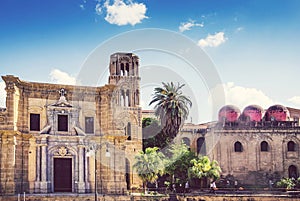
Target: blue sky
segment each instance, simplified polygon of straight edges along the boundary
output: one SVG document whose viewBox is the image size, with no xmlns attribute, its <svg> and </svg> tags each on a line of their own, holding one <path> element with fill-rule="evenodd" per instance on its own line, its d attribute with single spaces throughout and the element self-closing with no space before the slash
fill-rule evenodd
<svg viewBox="0 0 300 201">
<path fill-rule="evenodd" d="M 292 107 L 300 108 L 300 81 L 299 77 L 300 51 L 300 2 L 296 0 L 230 0 L 226 1 L 208 0 L 142 0 L 136 1 L 116 0 L 49 0 L 45 1 L 35 0 L 2 0 L 0 6 L 0 75 L 13 74 L 23 80 L 58 83 L 75 83 L 76 77 L 80 71 L 85 60 L 99 45 L 119 34 L 130 31 L 148 28 L 158 28 L 172 31 L 190 39 L 203 50 L 212 61 L 221 78 L 226 96 L 226 103 L 239 106 L 241 110 L 249 104 L 258 104 L 266 108 L 271 105 L 277 103 Z M 150 54 L 140 53 L 141 65 L 157 59 L 154 63 L 162 65 L 173 65 L 166 62 L 167 57 L 157 55 L 154 59 Z M 199 106 L 198 111 L 194 116 L 195 122 L 211 121 L 209 112 Z M 0 90 L 0 107 L 4 107 L 4 91 Z M 148 99 L 144 97 L 142 106 L 147 109 Z M 193 84 L 192 91 L 197 90 L 198 86 Z M 145 89 L 146 93 L 151 93 L 149 89 Z M 207 100 L 208 97 L 198 97 Z M 199 85 L 206 85 L 199 81 Z M 0 81 L 0 88 L 4 86 Z M 193 96 L 200 96 L 198 92 Z"/>
</svg>

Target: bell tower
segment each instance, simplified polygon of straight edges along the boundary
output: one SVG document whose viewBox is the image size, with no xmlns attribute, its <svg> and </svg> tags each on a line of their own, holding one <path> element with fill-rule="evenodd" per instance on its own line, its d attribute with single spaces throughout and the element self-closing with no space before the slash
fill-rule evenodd
<svg viewBox="0 0 300 201">
<path fill-rule="evenodd" d="M 115 53 L 110 56 L 110 60 L 109 69 L 110 69 L 109 84 L 112 84 L 118 86 L 119 91 L 118 91 L 116 103 L 118 106 L 125 107 L 138 107 L 140 103 L 140 88 L 139 65 L 139 60 L 138 56 L 137 56 L 132 53 Z"/>
<path fill-rule="evenodd" d="M 115 53 L 110 56 L 109 69 L 110 73 L 109 80 L 109 85 L 115 85 L 112 96 L 112 122 L 113 130 L 111 138 L 116 139 L 114 143 L 119 141 L 120 145 L 113 144 L 120 147 L 120 156 L 125 156 L 126 160 L 122 161 L 118 158 L 118 169 L 122 163 L 125 173 L 125 179 L 123 174 L 120 175 L 120 182 L 117 183 L 123 183 L 123 186 L 119 186 L 121 190 L 126 185 L 129 190 L 131 185 L 140 185 L 140 180 L 137 175 L 133 170 L 129 170 L 134 162 L 134 157 L 138 152 L 142 150 L 142 110 L 140 106 L 140 81 L 141 79 L 139 75 L 139 57 L 131 53 Z M 112 189 L 116 186 L 116 182 L 108 183 L 109 189 Z"/>
</svg>

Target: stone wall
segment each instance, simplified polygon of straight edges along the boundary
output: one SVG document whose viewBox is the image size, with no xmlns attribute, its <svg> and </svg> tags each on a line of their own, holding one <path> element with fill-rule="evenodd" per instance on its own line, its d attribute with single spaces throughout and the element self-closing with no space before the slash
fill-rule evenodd
<svg viewBox="0 0 300 201">
<path fill-rule="evenodd" d="M 297 170 L 296 175 L 300 176 L 300 136 L 299 138 L 300 131 L 299 127 L 272 127 L 274 128 L 264 127 L 259 128 L 253 127 L 226 127 L 226 128 L 214 126 L 207 126 L 206 132 L 202 133 L 195 132 L 196 128 L 201 129 L 201 125 L 195 125 L 195 128 L 190 125 L 186 125 L 177 137 L 177 142 L 179 142 L 185 138 L 189 138 L 191 150 L 196 151 L 199 149 L 197 143 L 200 138 L 205 138 L 204 148 L 206 153 L 210 158 L 218 161 L 222 171 L 222 176 L 229 176 L 238 181 L 239 185 L 258 185 L 256 186 L 268 185 L 269 179 L 274 182 L 282 177 L 289 177 L 289 167 L 295 166 Z M 295 151 L 288 151 L 288 141 L 293 141 L 296 145 Z M 235 151 L 234 147 L 236 142 L 240 142 L 242 146 L 242 151 Z M 261 143 L 265 141 L 268 145 L 268 151 L 261 151 Z"/>
<path fill-rule="evenodd" d="M 108 195 L 98 195 L 97 201 L 170 201 L 174 200 L 181 201 L 299 201 L 299 196 L 283 195 L 213 195 L 200 195 L 186 196 L 180 195 L 174 196 L 134 196 L 126 195 L 122 196 Z M 25 195 L 25 201 L 91 201 L 95 200 L 95 195 L 93 194 L 86 195 L 82 194 L 42 194 L 40 195 Z M 0 201 L 9 201 L 24 200 L 23 194 L 13 196 L 4 196 L 0 197 Z"/>
</svg>

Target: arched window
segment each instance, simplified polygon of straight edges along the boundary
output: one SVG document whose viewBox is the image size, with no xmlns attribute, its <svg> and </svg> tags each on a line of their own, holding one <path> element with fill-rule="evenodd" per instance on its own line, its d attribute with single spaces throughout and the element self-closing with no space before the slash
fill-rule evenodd
<svg viewBox="0 0 300 201">
<path fill-rule="evenodd" d="M 190 139 L 186 137 L 185 137 L 183 138 L 182 139 L 183 143 L 187 146 L 190 147 Z"/>
<path fill-rule="evenodd" d="M 266 141 L 262 141 L 264 142 L 261 142 L 261 146 L 259 147 L 261 147 L 261 151 L 264 152 L 270 151 L 269 150 L 269 146 L 267 142 Z"/>
<path fill-rule="evenodd" d="M 129 63 L 126 63 L 126 67 L 125 72 L 126 70 L 126 76 L 127 76 L 131 75 L 129 73 Z"/>
<path fill-rule="evenodd" d="M 288 169 L 289 177 L 290 178 L 298 178 L 298 171 L 296 166 L 292 165 L 291 166 L 290 165 Z"/>
<path fill-rule="evenodd" d="M 125 76 L 125 68 L 123 63 L 121 63 L 121 76 Z"/>
<path fill-rule="evenodd" d="M 129 90 L 126 90 L 125 99 L 125 107 L 130 107 L 131 105 L 130 98 L 130 94 Z"/>
<path fill-rule="evenodd" d="M 128 136 L 127 139 L 127 140 L 131 140 L 131 124 L 132 123 L 128 122 L 126 127 L 125 128 L 126 135 Z"/>
<path fill-rule="evenodd" d="M 287 144 L 288 151 L 296 151 L 296 145 L 294 141 L 289 141 Z"/>
<path fill-rule="evenodd" d="M 205 155 L 206 153 L 205 142 L 205 138 L 203 137 L 201 137 L 197 139 L 197 153 L 201 155 Z"/>
<path fill-rule="evenodd" d="M 242 152 L 243 150 L 242 144 L 238 141 L 236 143 L 235 141 L 234 147 L 234 151 L 237 152 Z"/>
</svg>

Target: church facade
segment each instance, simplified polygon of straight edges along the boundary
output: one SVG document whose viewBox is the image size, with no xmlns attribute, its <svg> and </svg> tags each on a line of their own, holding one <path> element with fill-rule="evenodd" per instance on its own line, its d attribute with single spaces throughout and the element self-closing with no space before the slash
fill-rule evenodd
<svg viewBox="0 0 300 201">
<path fill-rule="evenodd" d="M 58 192 L 87 193 L 91 192 L 121 194 L 132 186 L 137 186 L 141 183 L 137 176 L 131 168 L 134 161 L 134 157 L 142 148 L 142 137 L 140 97 L 139 57 L 130 53 L 116 53 L 110 56 L 109 69 L 110 73 L 108 82 L 105 86 L 95 87 L 63 85 L 31 82 L 26 82 L 12 75 L 2 76 L 6 86 L 6 108 L 0 109 L 0 192 L 4 195 L 21 193 L 25 192 L 32 193 L 52 193 Z"/>
<path fill-rule="evenodd" d="M 298 178 L 300 174 L 300 129 L 299 124 L 300 110 L 292 108 L 287 108 L 281 105 L 274 105 L 265 110 L 257 105 L 251 105 L 245 108 L 242 113 L 237 107 L 230 105 L 222 107 L 219 111 L 219 117 L 218 121 L 199 125 L 191 124 L 185 124 L 176 139 L 178 142 L 182 141 L 189 146 L 199 155 L 207 155 L 212 159 L 217 160 L 222 170 L 222 175 L 223 179 L 231 180 L 233 182 L 237 180 L 239 185 L 252 185 L 259 186 L 268 185 L 270 181 L 273 183 L 283 177 Z"/>
</svg>

